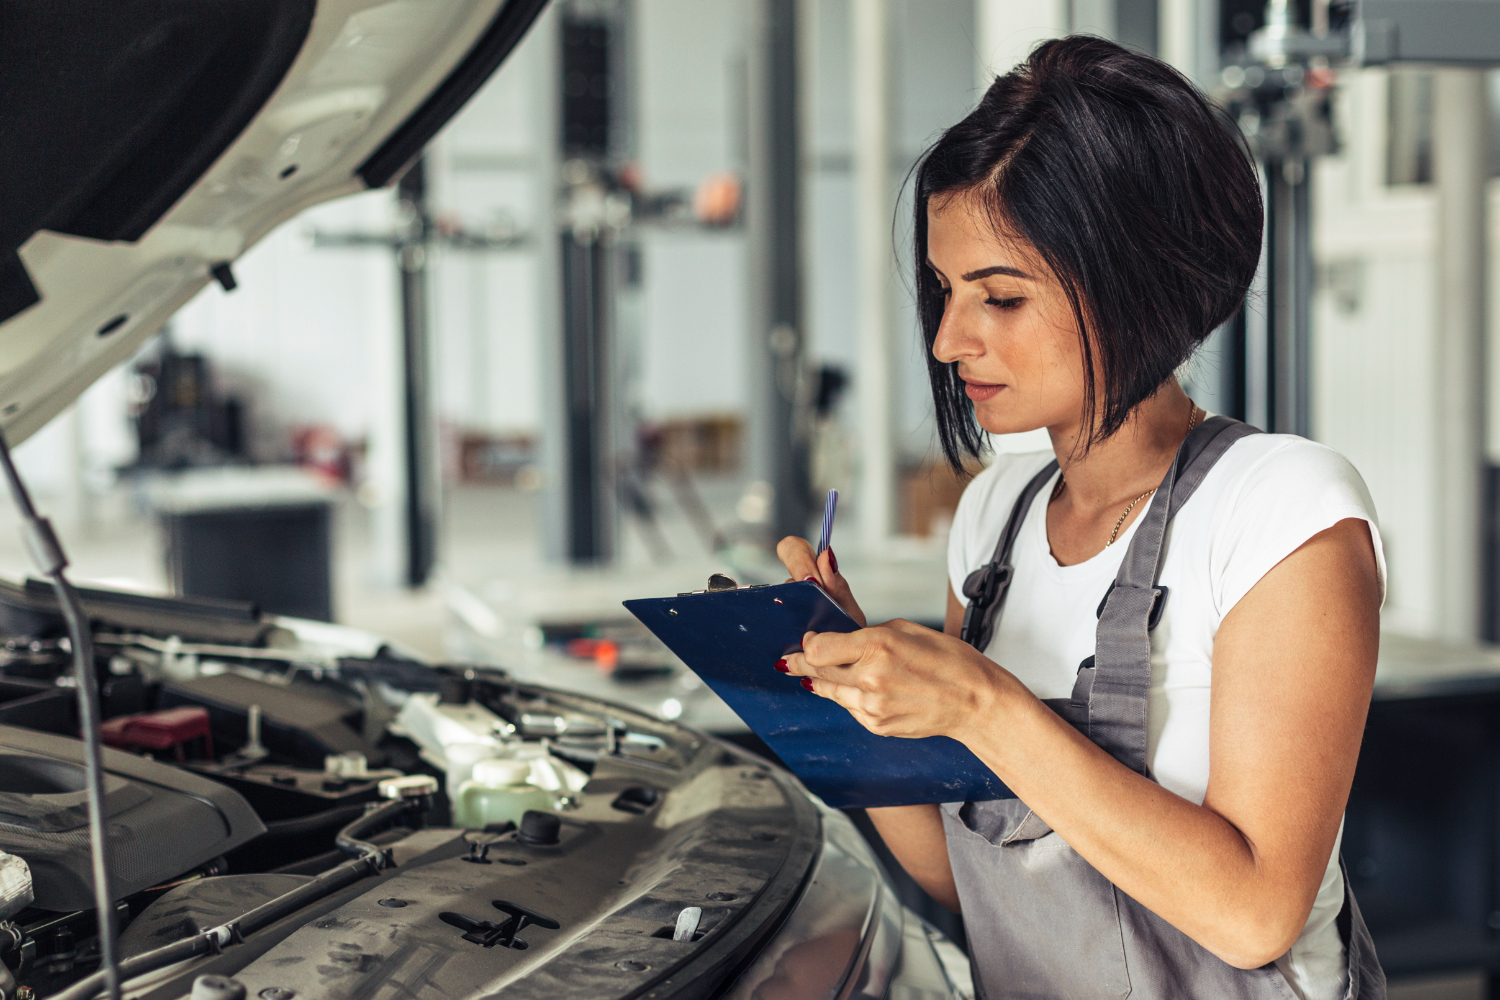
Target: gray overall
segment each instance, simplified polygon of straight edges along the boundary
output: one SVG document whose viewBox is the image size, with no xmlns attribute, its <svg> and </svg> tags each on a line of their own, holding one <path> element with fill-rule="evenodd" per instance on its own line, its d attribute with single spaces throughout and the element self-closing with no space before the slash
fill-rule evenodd
<svg viewBox="0 0 1500 1000">
<path fill-rule="evenodd" d="M 945 833 L 981 997 L 1074 1000 L 1129 996 L 1139 1000 L 1213 998 L 1296 1000 L 1294 992 L 1274 963 L 1247 972 L 1230 966 L 1115 887 L 1017 799 L 943 804 Z M 1150 632 L 1159 619 L 1168 591 L 1156 583 L 1168 524 L 1230 445 L 1255 429 L 1227 418 L 1213 417 L 1190 432 L 1139 525 L 1112 586 L 1100 607 L 1095 655 L 1081 663 L 1071 698 L 1047 700 L 1049 707 L 1127 767 L 1147 777 L 1147 703 L 1151 677 Z M 991 563 L 969 576 L 963 588 L 970 601 L 962 637 L 982 651 L 988 646 L 1011 578 L 1010 552 L 1031 503 L 1058 467 L 1054 461 L 1032 480 L 1016 502 Z M 1347 1000 L 1384 1000 L 1385 978 L 1346 876 L 1344 905 L 1337 922 L 1348 960 Z"/>
</svg>

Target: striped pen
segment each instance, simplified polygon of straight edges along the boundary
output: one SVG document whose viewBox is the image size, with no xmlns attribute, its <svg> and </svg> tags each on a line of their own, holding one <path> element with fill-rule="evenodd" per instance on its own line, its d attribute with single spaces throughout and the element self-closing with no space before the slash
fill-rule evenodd
<svg viewBox="0 0 1500 1000">
<path fill-rule="evenodd" d="M 830 489 L 827 498 L 820 536 L 815 556 L 820 557 L 822 553 L 830 547 L 832 532 L 839 494 L 837 489 Z"/>
</svg>

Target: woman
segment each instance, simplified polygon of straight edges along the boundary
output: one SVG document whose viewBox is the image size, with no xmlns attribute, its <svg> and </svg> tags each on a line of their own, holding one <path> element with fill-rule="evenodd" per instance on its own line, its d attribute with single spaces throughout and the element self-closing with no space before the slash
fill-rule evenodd
<svg viewBox="0 0 1500 1000">
<path fill-rule="evenodd" d="M 985 435 L 1047 428 L 1053 453 L 1000 456 L 966 488 L 950 534 L 950 585 L 944 634 L 897 620 L 849 634 L 808 634 L 801 652 L 776 665 L 880 735 L 911 738 L 946 735 L 964 743 L 1018 798 L 870 810 L 895 857 L 932 896 L 963 915 L 984 997 L 1227 997 L 1323 1000 L 1384 997 L 1384 978 L 1338 861 L 1341 826 L 1373 682 L 1385 569 L 1372 503 L 1356 471 L 1327 447 L 1207 415 L 1185 395 L 1173 374 L 1243 300 L 1261 249 L 1262 209 L 1256 177 L 1238 135 L 1185 79 L 1161 62 L 1098 39 L 1071 37 L 1043 44 L 928 151 L 916 174 L 916 282 L 941 441 L 954 466 L 979 455 Z M 796 579 L 815 578 L 863 624 L 864 619 L 831 550 L 817 559 L 804 539 L 784 539 L 778 553 Z"/>
</svg>

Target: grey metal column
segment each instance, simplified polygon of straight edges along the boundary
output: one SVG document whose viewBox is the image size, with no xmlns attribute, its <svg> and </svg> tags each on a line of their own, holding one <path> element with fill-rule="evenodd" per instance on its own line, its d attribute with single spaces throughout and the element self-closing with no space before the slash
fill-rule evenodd
<svg viewBox="0 0 1500 1000">
<path fill-rule="evenodd" d="M 603 563 L 613 559 L 615 510 L 608 375 L 612 369 L 610 353 L 610 252 L 603 233 L 578 234 L 566 230 L 560 238 L 563 297 L 563 391 L 565 406 L 563 431 L 567 449 L 565 508 L 568 561 L 578 564 Z"/>
<path fill-rule="evenodd" d="M 807 402 L 804 384 L 805 339 L 802 318 L 800 212 L 797 0 L 758 0 L 748 14 L 751 34 L 748 47 L 748 166 L 746 214 L 750 266 L 749 427 L 749 466 L 752 476 L 771 485 L 773 494 L 769 524 L 773 537 L 805 533 L 811 513 L 808 457 Z"/>
<path fill-rule="evenodd" d="M 554 332 L 544 351 L 545 400 L 543 522 L 549 559 L 580 565 L 608 564 L 615 556 L 616 527 L 614 424 L 611 412 L 611 355 L 613 248 L 620 220 L 612 217 L 601 174 L 611 155 L 619 118 L 618 87 L 610 83 L 619 59 L 618 5 L 602 2 L 554 5 L 532 31 L 546 33 L 543 79 L 546 113 L 539 117 L 546 163 L 541 178 L 544 226 L 540 261 L 546 324 Z"/>
<path fill-rule="evenodd" d="M 1315 158 L 1335 151 L 1331 98 L 1327 79 L 1313 74 L 1316 61 L 1343 52 L 1344 40 L 1308 33 L 1297 20 L 1297 4 L 1291 0 L 1268 0 L 1264 26 L 1248 36 L 1249 64 L 1231 67 L 1238 81 L 1230 83 L 1227 68 L 1221 78 L 1232 90 L 1225 95 L 1227 105 L 1239 119 L 1260 162 L 1266 212 L 1263 256 L 1246 308 L 1244 408 L 1248 421 L 1270 431 L 1310 436 L 1312 427 L 1311 394 L 1311 301 L 1314 271 L 1311 250 L 1311 172 Z M 1264 309 L 1256 308 L 1263 292 Z"/>
<path fill-rule="evenodd" d="M 404 495 L 405 584 L 413 588 L 422 586 L 428 579 L 437 560 L 440 475 L 435 416 L 433 409 L 431 343 L 427 273 L 428 220 L 424 163 L 420 158 L 399 181 L 398 192 L 403 229 L 398 247 L 400 274 L 402 337 L 402 372 Z"/>
<path fill-rule="evenodd" d="M 1310 386 L 1311 380 L 1311 304 L 1313 265 L 1311 258 L 1310 161 L 1301 157 L 1266 162 L 1267 227 L 1265 264 L 1268 295 L 1268 381 L 1270 390 L 1265 430 L 1311 436 Z"/>
</svg>

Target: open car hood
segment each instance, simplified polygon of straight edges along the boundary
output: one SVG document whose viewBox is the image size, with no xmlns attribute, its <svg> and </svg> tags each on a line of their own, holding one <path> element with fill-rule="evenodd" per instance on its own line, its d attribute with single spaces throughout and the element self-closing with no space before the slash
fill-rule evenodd
<svg viewBox="0 0 1500 1000">
<path fill-rule="evenodd" d="M 48 0 L 0 0 L 0 297 L 0 425 L 13 445 L 29 436 L 153 333 L 210 280 L 215 266 L 233 261 L 278 224 L 315 203 L 392 182 L 513 50 L 547 0 Z"/>
</svg>

